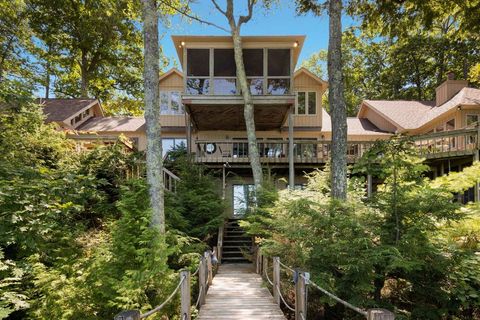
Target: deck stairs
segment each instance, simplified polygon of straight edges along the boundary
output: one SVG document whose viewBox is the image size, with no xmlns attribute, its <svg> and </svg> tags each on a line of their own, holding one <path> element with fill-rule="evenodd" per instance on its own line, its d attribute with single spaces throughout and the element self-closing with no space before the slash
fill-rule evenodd
<svg viewBox="0 0 480 320">
<path fill-rule="evenodd" d="M 251 263 L 247 258 L 251 253 L 252 245 L 252 237 L 245 234 L 245 231 L 240 227 L 238 219 L 229 219 L 225 224 L 224 228 L 222 254 L 222 263 Z"/>
</svg>

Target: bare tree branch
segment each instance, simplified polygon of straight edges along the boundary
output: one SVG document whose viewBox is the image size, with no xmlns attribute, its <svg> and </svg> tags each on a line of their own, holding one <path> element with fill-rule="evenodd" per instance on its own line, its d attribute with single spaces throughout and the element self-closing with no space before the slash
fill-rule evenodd
<svg viewBox="0 0 480 320">
<path fill-rule="evenodd" d="M 212 22 L 201 19 L 198 17 L 188 13 L 189 9 L 188 6 L 183 10 L 178 9 L 175 5 L 173 5 L 168 1 L 160 0 L 160 3 L 174 10 L 180 14 L 186 17 L 196 21 L 200 23 L 215 27 L 215 28 L 219 29 L 228 33 L 230 33 L 231 32 L 227 29 Z"/>
<path fill-rule="evenodd" d="M 217 0 L 211 0 L 214 5 L 216 9 L 224 15 L 226 16 L 227 15 L 225 11 L 221 9 L 221 8 L 216 1 Z"/>
<path fill-rule="evenodd" d="M 248 0 L 248 15 L 246 16 L 241 16 L 239 17 L 238 26 L 239 26 L 244 23 L 248 22 L 252 17 L 253 13 L 253 7 L 256 1 L 254 0 Z"/>
</svg>

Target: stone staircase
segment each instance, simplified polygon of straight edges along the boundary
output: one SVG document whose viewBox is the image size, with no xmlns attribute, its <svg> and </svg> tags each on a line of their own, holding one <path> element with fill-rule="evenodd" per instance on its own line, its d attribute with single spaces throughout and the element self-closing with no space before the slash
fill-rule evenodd
<svg viewBox="0 0 480 320">
<path fill-rule="evenodd" d="M 231 219 L 226 222 L 224 227 L 223 242 L 222 263 L 250 263 L 250 262 L 245 255 L 246 253 L 247 256 L 251 254 L 252 242 L 252 237 L 245 235 L 244 231 L 239 224 L 239 220 L 235 219 Z"/>
</svg>

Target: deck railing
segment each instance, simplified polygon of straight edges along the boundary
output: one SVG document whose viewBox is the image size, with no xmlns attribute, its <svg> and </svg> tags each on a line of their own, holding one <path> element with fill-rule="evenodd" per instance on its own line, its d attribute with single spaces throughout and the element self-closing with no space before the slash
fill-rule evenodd
<svg viewBox="0 0 480 320">
<path fill-rule="evenodd" d="M 480 148 L 480 132 L 478 127 L 440 132 L 408 137 L 405 139 L 412 139 L 419 152 L 419 155 L 428 158 L 435 158 L 459 156 L 472 154 Z M 194 148 L 196 162 L 207 163 L 248 163 L 248 140 L 244 139 L 232 140 L 196 140 Z M 330 159 L 331 153 L 331 140 L 318 140 L 294 139 L 293 159 L 295 163 L 323 163 Z M 262 140 L 257 142 L 261 163 L 289 163 L 288 140 L 271 140 Z M 375 141 L 347 141 L 347 161 L 351 163 L 355 162 L 367 151 L 372 147 Z"/>
<path fill-rule="evenodd" d="M 256 272 L 262 276 L 271 286 L 274 300 L 279 306 L 283 305 L 295 315 L 295 320 L 307 320 L 308 294 L 308 285 L 319 291 L 333 300 L 369 320 L 395 320 L 395 315 L 391 311 L 379 308 L 365 309 L 360 308 L 344 300 L 316 284 L 310 280 L 310 273 L 297 269 L 292 268 L 282 263 L 279 257 L 269 257 L 262 255 L 258 247 L 254 250 L 255 254 L 254 264 L 256 268 Z M 282 269 L 286 275 L 287 274 L 294 283 L 294 305 L 289 304 L 282 293 L 282 284 L 281 273 Z M 272 277 L 269 276 L 269 261 L 272 261 Z"/>
<path fill-rule="evenodd" d="M 222 163 L 226 162 L 235 163 L 248 163 L 248 140 L 199 140 L 195 142 L 195 161 L 203 163 Z M 323 140 L 299 140 L 294 140 L 294 146 L 293 159 L 295 163 L 315 163 L 324 162 L 331 157 L 331 141 Z M 288 163 L 289 159 L 288 148 L 289 140 L 265 140 L 257 142 L 260 158 L 263 163 Z M 354 162 L 364 154 L 374 143 L 374 141 L 349 141 L 347 144 L 347 159 L 349 163 Z"/>
<path fill-rule="evenodd" d="M 145 319 L 153 315 L 158 313 L 175 298 L 176 295 L 180 292 L 180 320 L 191 320 L 191 309 L 192 305 L 191 300 L 191 277 L 198 276 L 198 294 L 196 302 L 194 306 L 197 310 L 205 303 L 205 299 L 208 289 L 212 283 L 213 275 L 214 277 L 212 259 L 216 259 L 216 248 L 212 251 L 206 251 L 200 258 L 200 262 L 195 272 L 192 273 L 188 270 L 183 270 L 179 273 L 180 278 L 175 289 L 170 294 L 166 300 L 154 308 L 146 312 L 142 313 L 138 310 L 130 310 L 122 311 L 114 317 L 114 320 L 136 320 Z"/>
</svg>

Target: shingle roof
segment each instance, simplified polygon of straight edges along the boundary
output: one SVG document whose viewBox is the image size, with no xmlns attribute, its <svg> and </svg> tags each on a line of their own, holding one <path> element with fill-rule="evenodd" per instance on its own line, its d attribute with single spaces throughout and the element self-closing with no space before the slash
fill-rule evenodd
<svg viewBox="0 0 480 320">
<path fill-rule="evenodd" d="M 364 104 L 375 110 L 394 124 L 404 129 L 416 129 L 424 125 L 445 113 L 461 105 L 480 105 L 480 89 L 470 88 L 466 87 L 461 90 L 452 98 L 440 106 L 435 106 L 435 101 L 406 101 L 398 100 L 394 101 L 378 100 L 365 100 Z"/>
<path fill-rule="evenodd" d="M 142 117 L 95 117 L 88 120 L 77 128 L 78 131 L 87 131 L 110 132 L 134 132 L 140 130 L 145 123 L 145 119 Z"/>
<path fill-rule="evenodd" d="M 99 102 L 95 99 L 42 99 L 38 102 L 43 105 L 43 112 L 47 117 L 45 122 L 60 121 L 64 121 L 82 110 Z"/>
<path fill-rule="evenodd" d="M 364 100 L 365 104 L 375 110 L 384 117 L 391 121 L 394 124 L 405 129 L 413 129 L 418 127 L 417 122 L 428 113 L 431 108 L 435 106 L 435 101 L 413 101 L 395 100 L 391 101 L 385 100 Z"/>
<path fill-rule="evenodd" d="M 372 123 L 368 119 L 352 117 L 347 117 L 347 130 L 348 128 L 347 134 L 350 135 L 392 135 L 379 129 Z M 322 107 L 322 132 L 331 132 L 332 130 L 331 122 L 331 118 L 327 111 Z"/>
</svg>

